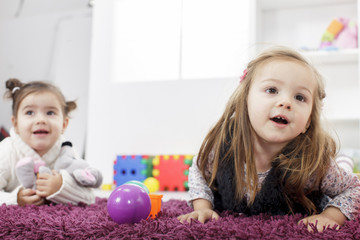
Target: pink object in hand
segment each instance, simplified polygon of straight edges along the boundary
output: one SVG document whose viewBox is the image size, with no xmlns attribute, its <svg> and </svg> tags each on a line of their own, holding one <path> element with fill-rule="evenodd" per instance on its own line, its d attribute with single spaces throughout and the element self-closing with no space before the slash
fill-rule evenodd
<svg viewBox="0 0 360 240">
<path fill-rule="evenodd" d="M 35 173 L 39 173 L 39 170 L 40 166 L 45 166 L 45 162 L 41 160 L 38 159 L 34 161 L 34 171 Z"/>
</svg>

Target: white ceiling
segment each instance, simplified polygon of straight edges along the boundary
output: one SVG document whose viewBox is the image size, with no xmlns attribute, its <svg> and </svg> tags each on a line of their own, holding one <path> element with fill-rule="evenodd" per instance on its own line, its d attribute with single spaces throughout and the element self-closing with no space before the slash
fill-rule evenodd
<svg viewBox="0 0 360 240">
<path fill-rule="evenodd" d="M 24 17 L 42 14 L 47 14 L 57 12 L 70 11 L 74 10 L 85 9 L 89 7 L 89 0 L 0 0 L 0 19 L 9 19 L 19 17 Z"/>
</svg>

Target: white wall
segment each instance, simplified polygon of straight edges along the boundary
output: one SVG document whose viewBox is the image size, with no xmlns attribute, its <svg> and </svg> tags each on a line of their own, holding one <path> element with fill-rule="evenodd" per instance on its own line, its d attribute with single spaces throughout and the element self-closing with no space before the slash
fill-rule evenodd
<svg viewBox="0 0 360 240">
<path fill-rule="evenodd" d="M 20 1 L 0 0 L 0 96 L 5 92 L 5 82 L 9 77 L 14 77 L 26 82 L 33 80 L 49 80 L 59 87 L 63 92 L 66 98 L 70 100 L 77 99 L 78 109 L 71 114 L 72 118 L 65 136 L 72 141 L 81 154 L 84 150 L 84 146 L 87 112 L 88 82 L 91 35 L 91 23 L 92 11 L 86 0 L 38 0 L 24 1 Z M 0 101 L 0 124 L 10 129 L 11 101 Z"/>
<path fill-rule="evenodd" d="M 112 183 L 112 171 L 113 161 L 117 154 L 196 154 L 205 135 L 221 114 L 230 95 L 238 84 L 239 78 L 247 59 L 249 37 L 246 23 L 249 19 L 247 1 L 227 0 L 198 0 L 194 1 L 180 0 L 188 17 L 183 19 L 183 41 L 182 58 L 184 62 L 174 67 L 179 68 L 171 81 L 131 82 L 114 80 L 113 67 L 121 67 L 114 63 L 113 20 L 113 11 L 112 0 L 95 1 L 94 12 L 89 8 L 85 0 L 39 0 L 25 1 L 23 6 L 19 7 L 20 1 L 0 0 L 0 82 L 0 92 L 4 92 L 4 81 L 10 77 L 16 77 L 24 81 L 37 80 L 50 80 L 60 87 L 68 99 L 78 99 L 79 108 L 72 114 L 72 119 L 66 135 L 74 142 L 77 149 L 81 151 L 85 145 L 86 136 L 86 159 L 104 173 L 104 183 Z M 10 128 L 10 102 L 0 102 L 0 123 Z M 213 15 L 211 11 L 229 11 L 227 15 Z M 243 10 L 235 4 L 245 4 L 247 10 Z M 238 24 L 245 28 L 237 28 L 230 24 Z M 197 12 L 202 12 L 202 19 L 197 17 Z M 212 9 L 203 10 L 204 4 Z M 120 3 L 133 2 L 128 0 L 121 0 Z M 157 0 L 152 3 L 159 3 L 164 0 Z M 199 20 L 194 22 L 189 16 Z M 229 22 L 225 26 L 221 20 Z M 148 19 L 143 16 L 142 22 Z M 238 14 L 239 9 L 244 14 Z M 91 57 L 91 67 L 88 66 Z"/>
<path fill-rule="evenodd" d="M 182 32 L 189 35 L 183 38 L 184 44 L 179 49 L 190 46 L 192 50 L 182 49 L 186 56 L 186 61 L 182 66 L 188 67 L 180 69 L 170 76 L 171 81 L 153 81 L 142 82 L 136 79 L 137 82 L 129 82 L 129 79 L 119 79 L 126 75 L 114 75 L 114 68 L 120 68 L 124 66 L 114 61 L 114 54 L 124 54 L 124 52 L 115 53 L 114 48 L 119 42 L 113 42 L 112 37 L 116 28 L 127 23 L 131 26 L 132 20 L 118 23 L 114 21 L 114 1 L 118 4 L 125 3 L 122 7 L 130 6 L 135 16 L 147 22 L 151 16 L 142 14 L 142 0 L 104 0 L 95 2 L 93 17 L 93 35 L 89 93 L 89 111 L 86 152 L 86 157 L 90 164 L 100 169 L 104 175 L 104 183 L 112 183 L 113 171 L 112 162 L 119 154 L 196 154 L 205 135 L 220 116 L 230 95 L 238 84 L 243 65 L 248 60 L 246 52 L 249 48 L 249 30 L 246 23 L 250 20 L 248 1 L 216 0 L 206 1 L 202 0 L 182 1 L 189 14 L 196 17 L 191 22 L 188 18 L 185 22 L 188 28 Z M 164 56 L 163 49 L 152 39 L 155 43 L 147 48 L 154 47 L 158 50 L 145 63 L 161 70 L 161 65 L 157 65 L 157 56 Z M 146 39 L 155 37 L 144 34 L 142 38 L 132 38 L 124 32 L 119 41 L 129 38 L 140 42 L 139 48 L 147 44 Z M 161 0 L 152 1 L 152 8 L 147 7 L 149 12 L 156 15 L 156 8 L 158 3 L 161 11 L 166 11 L 161 4 Z M 135 69 L 140 71 L 143 61 L 139 60 Z M 158 32 L 157 26 L 146 24 L 146 28 L 155 28 L 154 32 Z M 143 26 L 137 22 L 139 37 Z M 144 48 L 144 55 L 155 50 Z M 229 36 L 223 40 L 222 34 Z M 157 71 L 148 73 L 156 75 Z M 202 16 L 197 17 L 196 12 Z M 187 76 L 186 80 L 181 76 Z M 191 34 L 192 30 L 196 37 Z M 181 70 L 186 72 L 182 75 Z"/>
</svg>

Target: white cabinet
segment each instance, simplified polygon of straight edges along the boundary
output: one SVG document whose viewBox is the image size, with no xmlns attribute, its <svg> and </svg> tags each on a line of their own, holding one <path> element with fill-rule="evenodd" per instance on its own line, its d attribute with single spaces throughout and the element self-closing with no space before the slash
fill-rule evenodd
<svg viewBox="0 0 360 240">
<path fill-rule="evenodd" d="M 254 40 L 256 43 L 256 52 L 259 52 L 263 48 L 278 44 L 286 45 L 298 49 L 308 49 L 304 53 L 315 65 L 325 78 L 327 96 L 324 102 L 324 115 L 330 128 L 334 130 L 340 141 L 342 149 L 351 148 L 360 148 L 360 90 L 359 67 L 359 53 L 358 49 L 346 49 L 335 51 L 320 51 L 318 50 L 322 36 L 330 22 L 337 17 L 344 17 L 356 20 L 359 24 L 358 9 L 358 0 L 308 0 L 298 1 L 276 0 L 257 0 L 254 4 Z"/>
</svg>

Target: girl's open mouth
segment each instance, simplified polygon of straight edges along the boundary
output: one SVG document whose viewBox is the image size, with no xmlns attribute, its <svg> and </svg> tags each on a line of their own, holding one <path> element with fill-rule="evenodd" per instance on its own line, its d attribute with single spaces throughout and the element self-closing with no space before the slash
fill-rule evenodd
<svg viewBox="0 0 360 240">
<path fill-rule="evenodd" d="M 49 132 L 45 130 L 37 130 L 32 133 L 34 134 L 48 134 Z"/>
<path fill-rule="evenodd" d="M 288 124 L 288 120 L 282 117 L 279 116 L 271 118 L 271 120 L 277 123 L 284 124 Z"/>
</svg>

